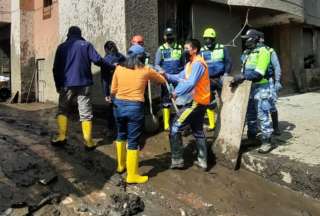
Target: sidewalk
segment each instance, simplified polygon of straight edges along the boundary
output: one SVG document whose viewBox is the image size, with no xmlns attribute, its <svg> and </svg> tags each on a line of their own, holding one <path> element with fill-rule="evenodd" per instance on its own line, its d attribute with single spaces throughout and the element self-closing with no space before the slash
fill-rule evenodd
<svg viewBox="0 0 320 216">
<path fill-rule="evenodd" d="M 278 137 L 274 137 L 273 141 L 279 146 L 269 154 L 265 155 L 258 154 L 254 150 L 244 154 L 242 160 L 242 166 L 251 171 L 257 173 L 271 181 L 288 187 L 294 190 L 299 191 L 318 199 L 320 198 L 320 92 L 313 92 L 304 94 L 289 96 L 280 98 L 278 104 L 280 128 L 283 133 Z"/>
</svg>

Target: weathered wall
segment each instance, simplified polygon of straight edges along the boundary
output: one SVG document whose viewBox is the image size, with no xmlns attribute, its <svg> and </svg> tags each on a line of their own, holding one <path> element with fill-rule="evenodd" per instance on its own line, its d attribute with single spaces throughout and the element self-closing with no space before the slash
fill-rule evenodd
<svg viewBox="0 0 320 216">
<path fill-rule="evenodd" d="M 219 43 L 225 44 L 229 43 L 238 32 L 240 31 L 244 21 L 240 12 L 235 10 L 230 12 L 227 6 L 214 3 L 206 2 L 208 3 L 195 3 L 192 8 L 192 19 L 193 37 L 197 38 L 202 40 L 202 35 L 205 29 L 209 27 L 213 27 L 217 33 L 217 39 Z M 240 56 L 242 51 L 242 47 L 241 40 L 239 39 L 236 41 L 237 47 L 228 47 L 231 54 L 233 65 L 233 71 L 239 72 L 241 66 L 240 61 Z"/>
<path fill-rule="evenodd" d="M 11 12 L 10 14 L 11 8 L 11 0 L 0 0 L 0 22 L 10 23 L 11 21 Z"/>
<path fill-rule="evenodd" d="M 309 24 L 314 25 L 319 27 L 320 25 L 320 1 L 318 0 L 306 0 L 304 1 L 305 13 L 305 20 L 307 24 Z"/>
<path fill-rule="evenodd" d="M 304 16 L 304 1 L 302 0 L 209 0 L 212 1 L 227 4 L 237 6 L 244 6 L 253 7 L 266 8 L 280 11 L 295 15 L 299 17 L 303 20 Z M 310 0 L 305 0 L 308 1 Z"/>
<path fill-rule="evenodd" d="M 125 8 L 125 0 L 119 0 L 115 1 L 111 0 L 95 0 L 91 1 L 69 0 L 59 0 L 59 38 L 60 42 L 64 41 L 66 38 L 68 28 L 73 25 L 78 25 L 82 30 L 84 38 L 92 42 L 101 55 L 104 55 L 103 47 L 105 42 L 108 40 L 114 41 L 118 46 L 121 52 L 125 52 L 126 46 L 126 41 Z M 99 68 L 94 66 L 93 68 L 94 76 L 94 81 L 95 83 L 92 89 L 92 97 L 95 104 L 104 104 L 101 85 Z"/>
<path fill-rule="evenodd" d="M 145 40 L 145 44 L 146 50 L 151 54 L 152 60 L 159 44 L 158 43 L 159 39 L 158 38 L 158 0 L 125 0 L 126 22 L 126 39 L 128 46 L 132 36 L 136 34 L 140 34 L 144 36 Z"/>
<path fill-rule="evenodd" d="M 302 76 L 304 68 L 303 59 L 303 52 L 300 51 L 303 50 L 303 37 L 302 26 L 300 25 L 288 24 L 290 25 L 285 25 L 277 26 L 275 30 L 279 32 L 279 40 L 281 40 L 279 44 L 280 48 L 279 56 L 281 61 L 282 71 L 282 81 L 284 86 L 289 89 L 302 90 L 304 85 Z M 282 39 L 285 38 L 285 40 Z"/>
<path fill-rule="evenodd" d="M 20 1 L 20 11 L 21 15 L 20 20 L 20 37 L 21 53 L 20 57 L 21 71 L 21 90 L 20 94 L 22 103 L 26 100 L 28 93 L 31 98 L 33 98 L 35 93 L 34 85 L 31 86 L 32 77 L 35 72 L 35 55 L 34 48 L 33 27 L 34 29 L 33 20 L 34 6 L 33 1 Z"/>
<path fill-rule="evenodd" d="M 12 0 L 11 3 L 11 10 L 17 12 L 12 13 L 11 16 L 11 30 L 12 28 L 11 35 L 11 83 L 12 91 L 13 93 L 18 92 L 16 91 L 21 92 L 21 70 L 20 63 L 21 47 L 20 40 L 21 42 L 20 35 L 20 22 L 21 24 L 20 1 L 18 0 Z"/>
<path fill-rule="evenodd" d="M 38 96 L 41 101 L 57 101 L 57 96 L 52 72 L 52 68 L 54 57 L 55 51 L 59 41 L 59 9 L 58 2 L 54 1 L 51 7 L 51 17 L 44 19 L 43 16 L 43 0 L 34 0 L 34 8 L 42 8 L 39 10 L 34 11 L 33 18 L 33 32 L 34 48 L 35 60 L 44 58 L 45 60 L 39 62 L 41 65 L 39 72 L 39 81 L 37 82 L 39 87 L 39 91 L 40 91 Z"/>
</svg>

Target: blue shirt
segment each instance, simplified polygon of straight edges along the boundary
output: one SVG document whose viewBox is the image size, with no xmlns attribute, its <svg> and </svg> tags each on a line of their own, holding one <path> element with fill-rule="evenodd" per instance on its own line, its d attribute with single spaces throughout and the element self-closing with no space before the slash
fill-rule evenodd
<svg viewBox="0 0 320 216">
<path fill-rule="evenodd" d="M 190 94 L 195 87 L 197 83 L 205 71 L 205 67 L 198 61 L 197 61 L 192 64 L 192 71 L 188 79 L 185 79 L 185 69 L 178 74 L 174 75 L 170 74 L 166 74 L 167 77 L 169 81 L 176 83 L 178 83 L 178 84 L 175 89 L 175 92 L 177 96 L 181 96 L 185 95 Z"/>
<path fill-rule="evenodd" d="M 114 71 L 115 70 L 109 67 L 105 68 L 107 67 L 102 66 L 101 71 L 101 78 L 103 89 L 104 95 L 106 96 L 110 96 L 110 85 L 112 80 L 112 76 Z M 105 62 L 106 62 L 112 65 L 119 64 L 123 63 L 125 60 L 125 56 L 120 53 L 115 53 L 113 54 L 109 54 L 104 57 Z"/>
<path fill-rule="evenodd" d="M 162 51 L 159 46 L 156 52 L 155 57 L 155 66 L 157 67 L 161 67 L 166 73 L 175 74 L 179 73 L 183 68 L 183 52 L 181 49 L 181 56 L 179 60 L 169 61 L 171 62 L 164 62 L 163 58 L 162 57 Z M 171 52 L 171 50 L 176 49 L 176 50 L 179 49 L 179 45 L 178 44 L 174 44 L 173 47 L 170 47 L 168 52 Z M 181 48 L 182 50 L 182 47 Z"/>
<path fill-rule="evenodd" d="M 76 36 L 70 36 L 67 40 L 58 47 L 56 53 L 53 68 L 53 72 L 56 88 L 58 89 L 62 87 L 88 86 L 92 85 L 93 81 L 91 69 L 91 62 L 98 66 L 103 66 L 107 68 L 114 68 L 114 66 L 107 63 L 102 58 L 95 49 L 92 44 L 86 41 L 82 37 Z"/>
<path fill-rule="evenodd" d="M 231 71 L 232 67 L 232 63 L 229 51 L 228 50 L 225 46 L 223 49 L 223 60 L 221 61 L 211 62 L 207 61 L 210 59 L 206 59 L 206 56 L 204 56 L 205 61 L 207 62 L 209 73 L 210 78 L 219 78 L 224 75 L 228 75 Z M 202 54 L 209 53 L 207 52 L 211 53 L 214 51 L 211 49 L 206 48 L 201 51 Z M 210 57 L 208 58 L 211 58 L 211 54 Z"/>
<path fill-rule="evenodd" d="M 280 82 L 281 76 L 281 68 L 279 60 L 277 55 L 275 51 L 274 50 L 271 54 L 271 64 L 273 68 L 274 72 L 275 80 L 276 82 Z"/>
</svg>

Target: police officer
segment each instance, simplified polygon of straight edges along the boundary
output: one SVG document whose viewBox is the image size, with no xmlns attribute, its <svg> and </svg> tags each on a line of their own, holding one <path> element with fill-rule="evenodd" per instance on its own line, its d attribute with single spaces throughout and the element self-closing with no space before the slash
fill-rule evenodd
<svg viewBox="0 0 320 216">
<path fill-rule="evenodd" d="M 259 128 L 261 132 L 261 146 L 258 150 L 258 152 L 264 154 L 270 152 L 274 147 L 271 141 L 271 137 L 273 130 L 269 116 L 272 98 L 272 93 L 270 87 L 268 73 L 268 68 L 270 64 L 270 53 L 267 47 L 260 43 L 259 42 L 261 32 L 250 28 L 242 38 L 245 39 L 245 45 L 246 49 L 242 56 L 242 73 L 235 76 L 230 85 L 234 87 L 246 80 L 250 80 L 253 84 L 251 89 L 247 113 L 248 134 L 248 138 L 252 139 L 256 138 L 258 129 Z"/>
<path fill-rule="evenodd" d="M 173 28 L 169 28 L 171 27 L 165 29 L 164 35 L 164 39 L 165 43 L 161 45 L 158 49 L 156 53 L 155 60 L 155 67 L 157 68 L 161 67 L 167 74 L 177 74 L 182 68 L 182 57 L 183 49 L 181 45 L 176 42 L 176 37 Z M 171 104 L 167 87 L 163 84 L 161 87 L 161 97 L 163 109 L 163 113 L 164 129 L 169 131 L 170 113 L 170 108 Z"/>
<path fill-rule="evenodd" d="M 173 98 L 177 98 L 191 95 L 191 101 L 182 105 L 173 122 L 171 127 L 169 136 L 172 156 L 171 165 L 171 169 L 180 169 L 184 167 L 182 135 L 181 134 L 185 128 L 189 125 L 195 138 L 198 151 L 198 156 L 195 165 L 205 170 L 207 169 L 207 156 L 208 154 L 206 140 L 203 128 L 204 117 L 206 109 L 210 102 L 210 84 L 208 68 L 204 60 L 200 55 L 201 44 L 198 40 L 192 39 L 185 43 L 185 54 L 188 59 L 188 63 L 186 64 L 185 69 L 178 74 L 166 74 L 167 79 L 178 84 L 173 92 Z"/>
<path fill-rule="evenodd" d="M 207 113 L 209 121 L 209 129 L 215 129 L 215 116 L 214 109 L 216 105 L 215 97 L 214 95 L 216 90 L 221 97 L 222 85 L 222 76 L 227 75 L 231 72 L 232 64 L 230 55 L 226 47 L 216 41 L 216 31 L 212 28 L 206 28 L 203 34 L 203 37 L 205 45 L 201 49 L 201 54 L 208 66 L 209 73 L 210 77 L 211 91 L 211 102 L 207 109 Z"/>
<path fill-rule="evenodd" d="M 278 56 L 276 52 L 273 48 L 268 47 L 271 57 L 271 63 L 269 67 L 270 81 L 269 79 L 271 89 L 272 91 L 272 99 L 271 108 L 270 113 L 271 111 L 271 117 L 274 131 L 273 134 L 276 135 L 281 135 L 281 132 L 279 128 L 278 111 L 276 105 L 278 97 L 279 92 L 282 88 L 281 81 L 281 67 Z M 264 35 L 263 32 L 260 39 L 260 43 L 264 44 Z"/>
</svg>

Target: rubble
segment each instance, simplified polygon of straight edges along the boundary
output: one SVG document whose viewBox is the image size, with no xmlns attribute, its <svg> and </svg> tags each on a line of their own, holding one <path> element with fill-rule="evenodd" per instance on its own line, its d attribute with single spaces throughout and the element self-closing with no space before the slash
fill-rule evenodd
<svg viewBox="0 0 320 216">
<path fill-rule="evenodd" d="M 145 207 L 145 205 L 141 198 L 138 196 L 134 194 L 128 193 L 118 193 L 120 194 L 115 194 L 111 195 L 112 205 L 111 203 L 111 208 L 113 212 L 115 212 L 119 213 L 120 216 L 130 216 L 135 215 L 143 211 Z"/>
</svg>

